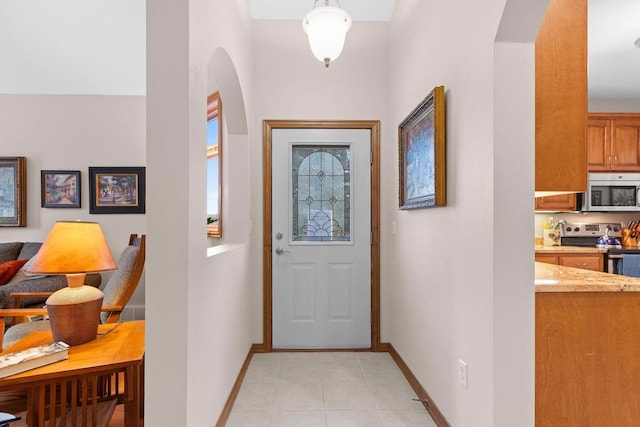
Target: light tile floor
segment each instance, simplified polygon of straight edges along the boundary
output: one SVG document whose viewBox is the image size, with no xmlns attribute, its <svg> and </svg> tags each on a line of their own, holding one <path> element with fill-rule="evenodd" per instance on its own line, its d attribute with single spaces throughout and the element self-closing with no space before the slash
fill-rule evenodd
<svg viewBox="0 0 640 427">
<path fill-rule="evenodd" d="M 436 425 L 420 402 L 412 400 L 417 397 L 399 369 L 388 353 L 353 352 L 289 352 L 254 354 L 226 426 L 231 427 L 435 427 Z"/>
</svg>

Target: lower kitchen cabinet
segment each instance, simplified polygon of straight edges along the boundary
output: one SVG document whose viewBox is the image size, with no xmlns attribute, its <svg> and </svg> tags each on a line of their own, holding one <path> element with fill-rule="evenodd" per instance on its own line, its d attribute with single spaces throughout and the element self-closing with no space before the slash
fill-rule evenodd
<svg viewBox="0 0 640 427">
<path fill-rule="evenodd" d="M 535 427 L 577 426 L 582 427 L 609 426 L 638 426 L 640 418 L 640 340 L 640 292 L 535 292 Z"/>
<path fill-rule="evenodd" d="M 552 264 L 595 271 L 604 271 L 604 256 L 600 253 L 587 254 L 583 253 L 565 253 L 561 254 L 535 254 L 535 261 Z"/>
<path fill-rule="evenodd" d="M 576 211 L 577 209 L 576 193 L 570 193 L 566 194 L 563 194 L 551 196 L 535 197 L 535 211 L 551 211 L 555 212 L 568 211 Z"/>
</svg>

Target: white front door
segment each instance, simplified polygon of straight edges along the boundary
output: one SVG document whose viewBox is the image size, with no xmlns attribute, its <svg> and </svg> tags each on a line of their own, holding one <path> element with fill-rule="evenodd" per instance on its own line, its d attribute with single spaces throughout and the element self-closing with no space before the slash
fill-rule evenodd
<svg viewBox="0 0 640 427">
<path fill-rule="evenodd" d="M 272 230 L 273 234 L 272 279 L 273 320 L 272 325 L 272 346 L 276 349 L 299 348 L 369 348 L 371 344 L 371 159 L 371 131 L 367 129 L 274 129 L 272 135 Z"/>
</svg>

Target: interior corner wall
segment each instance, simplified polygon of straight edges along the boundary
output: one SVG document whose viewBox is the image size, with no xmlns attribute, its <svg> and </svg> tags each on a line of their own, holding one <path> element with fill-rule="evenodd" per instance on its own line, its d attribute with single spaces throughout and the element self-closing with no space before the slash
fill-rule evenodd
<svg viewBox="0 0 640 427">
<path fill-rule="evenodd" d="M 380 120 L 382 132 L 391 127 L 387 122 L 388 102 L 388 52 L 387 47 L 388 23 L 354 22 L 346 38 L 344 49 L 340 57 L 327 68 L 312 55 L 307 39 L 299 21 L 255 20 L 254 25 L 254 118 L 250 128 L 250 156 L 251 217 L 253 224 L 253 232 L 251 236 L 251 255 L 252 311 L 255 315 L 251 327 L 253 341 L 262 343 L 263 339 L 262 304 L 263 299 L 262 252 L 263 215 L 262 208 L 263 188 L 262 167 L 262 126 L 264 120 Z M 383 137 L 381 143 L 382 157 L 389 156 L 395 148 L 394 140 Z"/>
<path fill-rule="evenodd" d="M 127 245 L 131 233 L 146 234 L 146 214 L 89 214 L 89 181 L 88 167 L 93 166 L 146 166 L 146 140 L 145 117 L 146 100 L 144 96 L 52 95 L 0 95 L 0 126 L 1 156 L 23 156 L 27 158 L 27 227 L 2 227 L 0 231 L 0 241 L 43 241 L 54 223 L 59 220 L 79 220 L 99 222 L 116 260 Z M 81 174 L 81 208 L 41 208 L 41 170 L 79 170 Z M 128 306 L 128 310 L 122 315 L 127 318 L 144 318 L 144 289 L 144 274 Z M 103 284 L 109 277 L 110 273 L 103 273 Z"/>
<path fill-rule="evenodd" d="M 495 295 L 496 270 L 502 260 L 495 257 L 494 237 L 504 225 L 496 222 L 498 210 L 512 210 L 503 194 L 495 194 L 496 179 L 511 179 L 521 173 L 516 164 L 509 166 L 499 152 L 494 151 L 494 42 L 505 1 L 496 0 L 481 2 L 466 0 L 454 2 L 397 2 L 391 25 L 390 47 L 389 114 L 391 123 L 398 123 L 436 86 L 445 85 L 447 157 L 447 207 L 407 211 L 397 211 L 397 196 L 390 190 L 397 185 L 396 152 L 381 175 L 395 178 L 393 184 L 384 194 L 383 206 L 389 208 L 389 219 L 395 223 L 395 233 L 383 230 L 383 245 L 386 249 L 383 299 L 387 299 L 387 308 L 382 317 L 385 334 L 452 426 L 491 427 L 501 425 L 496 408 L 504 403 L 494 390 L 504 380 L 497 353 L 508 336 L 516 342 L 533 340 L 530 330 L 520 331 L 521 321 L 495 340 L 495 322 L 507 319 L 508 302 Z M 523 393 L 515 399 L 527 409 L 531 408 L 533 393 L 527 384 L 522 390 L 516 385 L 513 394 Z M 468 388 L 460 384 L 457 373 L 460 359 L 468 366 Z M 515 286 L 533 286 L 527 279 L 528 270 L 514 272 Z M 532 371 L 531 354 L 524 354 L 525 379 L 530 385 Z M 532 425 L 531 412 L 521 414 L 519 426 Z M 522 162 L 534 162 L 528 150 L 523 154 Z M 530 242 L 510 242 L 518 251 Z M 526 184 L 534 178 L 525 174 L 520 178 Z M 533 313 L 525 313 L 525 323 L 531 320 Z M 518 201 L 529 196 L 520 194 Z"/>
<path fill-rule="evenodd" d="M 148 170 L 152 181 L 148 188 L 148 216 L 150 241 L 147 276 L 155 285 L 148 287 L 145 423 L 158 427 L 215 425 L 251 346 L 250 325 L 249 249 L 248 232 L 249 192 L 248 135 L 238 135 L 229 130 L 223 154 L 223 181 L 226 195 L 223 215 L 233 233 L 232 242 L 216 247 L 217 254 L 208 257 L 206 231 L 206 103 L 209 85 L 208 65 L 217 49 L 225 50 L 234 69 L 241 89 L 232 100 L 221 90 L 225 124 L 234 110 L 223 106 L 243 103 L 247 116 L 251 116 L 252 78 L 252 42 L 251 23 L 246 2 L 230 2 L 226 0 L 147 0 Z M 217 83 L 223 80 L 213 76 Z"/>
</svg>

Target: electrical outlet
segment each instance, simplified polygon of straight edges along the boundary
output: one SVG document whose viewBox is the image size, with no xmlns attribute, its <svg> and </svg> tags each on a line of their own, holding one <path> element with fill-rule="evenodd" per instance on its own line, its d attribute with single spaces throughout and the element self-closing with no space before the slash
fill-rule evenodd
<svg viewBox="0 0 640 427">
<path fill-rule="evenodd" d="M 464 388 L 467 389 L 468 387 L 468 372 L 467 365 L 462 359 L 458 359 L 458 377 L 459 381 Z"/>
</svg>

